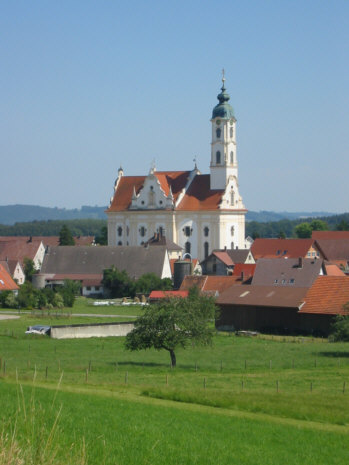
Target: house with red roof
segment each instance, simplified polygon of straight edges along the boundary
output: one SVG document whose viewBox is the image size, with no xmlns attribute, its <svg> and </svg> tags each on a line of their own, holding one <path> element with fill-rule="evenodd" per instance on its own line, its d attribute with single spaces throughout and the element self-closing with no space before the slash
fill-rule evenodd
<svg viewBox="0 0 349 465">
<path fill-rule="evenodd" d="M 0 293 L 4 291 L 12 291 L 17 292 L 19 288 L 18 286 L 12 278 L 8 271 L 6 269 L 1 263 L 0 266 Z"/>
<path fill-rule="evenodd" d="M 255 264 L 254 257 L 249 249 L 224 249 L 222 250 L 213 250 L 211 254 L 204 260 L 201 263 L 202 270 L 203 274 L 212 275 L 219 275 L 223 276 L 226 275 L 233 274 L 234 269 L 237 264 Z"/>
<path fill-rule="evenodd" d="M 216 323 L 216 327 L 221 330 L 250 330 L 283 334 L 297 333 L 306 334 L 328 335 L 331 330 L 331 326 L 336 316 L 347 314 L 344 305 L 349 302 L 349 276 L 337 276 L 317 275 L 316 279 L 310 278 L 315 268 L 306 270 L 304 278 L 298 285 L 271 285 L 267 283 L 247 286 L 232 286 L 218 296 L 217 303 L 220 308 L 220 315 Z"/>
<path fill-rule="evenodd" d="M 298 239 L 264 238 L 256 238 L 251 247 L 251 252 L 256 261 L 261 258 L 296 258 L 300 257 L 307 258 L 325 258 L 317 245 L 315 240 L 311 238 L 307 239 Z"/>
<path fill-rule="evenodd" d="M 108 244 L 112 246 L 138 246 L 148 241 L 154 233 L 160 232 L 182 248 L 187 257 L 204 260 L 214 249 L 235 248 L 245 248 L 245 218 L 246 210 L 239 192 L 238 177 L 238 167 L 236 151 L 236 121 L 233 109 L 228 102 L 230 98 L 225 89 L 225 77 L 218 98 L 218 103 L 213 110 L 211 120 L 211 143 L 210 174 L 202 174 L 195 163 L 193 170 L 171 171 L 157 171 L 154 164 L 147 175 L 137 176 L 126 176 L 120 167 L 109 207 L 106 212 L 108 217 Z"/>
<path fill-rule="evenodd" d="M 30 237 L 16 237 L 9 240 L 0 240 L 0 261 L 5 261 L 9 263 L 9 267 L 13 268 L 14 272 L 13 277 L 17 279 L 22 274 L 17 264 L 19 263 L 23 273 L 24 267 L 24 261 L 26 258 L 31 259 L 34 263 L 34 267 L 38 270 L 40 270 L 45 254 L 45 248 L 41 240 L 34 239 Z"/>
</svg>

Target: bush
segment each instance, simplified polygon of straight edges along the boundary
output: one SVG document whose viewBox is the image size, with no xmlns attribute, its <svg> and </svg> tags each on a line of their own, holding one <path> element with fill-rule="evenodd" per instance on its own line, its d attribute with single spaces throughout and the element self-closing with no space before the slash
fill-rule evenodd
<svg viewBox="0 0 349 465">
<path fill-rule="evenodd" d="M 349 342 L 349 315 L 338 315 L 333 325 L 332 326 L 332 331 L 329 339 L 333 342 Z"/>
</svg>

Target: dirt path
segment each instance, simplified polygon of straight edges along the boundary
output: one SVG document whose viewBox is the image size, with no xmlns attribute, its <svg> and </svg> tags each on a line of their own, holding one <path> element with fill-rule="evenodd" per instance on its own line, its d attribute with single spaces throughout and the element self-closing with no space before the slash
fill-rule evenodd
<svg viewBox="0 0 349 465">
<path fill-rule="evenodd" d="M 13 315 L 5 314 L 0 314 L 0 320 L 18 319 L 21 317 Z"/>
</svg>

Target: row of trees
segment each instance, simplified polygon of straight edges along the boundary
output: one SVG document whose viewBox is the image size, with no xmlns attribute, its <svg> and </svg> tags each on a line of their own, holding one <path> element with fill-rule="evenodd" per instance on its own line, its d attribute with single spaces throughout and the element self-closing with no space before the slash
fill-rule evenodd
<svg viewBox="0 0 349 465">
<path fill-rule="evenodd" d="M 80 293 L 80 283 L 68 280 L 65 280 L 63 286 L 56 287 L 55 289 L 48 288 L 40 289 L 34 288 L 30 281 L 26 281 L 22 286 L 21 284 L 17 297 L 13 292 L 7 291 L 0 293 L 0 305 L 4 308 L 50 309 L 54 308 L 73 307 L 75 300 L 75 296 Z"/>
<path fill-rule="evenodd" d="M 121 271 L 114 267 L 104 270 L 103 277 L 103 285 L 110 293 L 111 297 L 115 298 L 119 298 L 127 296 L 134 297 L 137 293 L 142 294 L 148 294 L 153 290 L 171 290 L 173 287 L 171 279 L 167 278 L 160 279 L 155 273 L 147 273 L 143 275 L 137 280 L 132 279 L 125 270 Z"/>
</svg>

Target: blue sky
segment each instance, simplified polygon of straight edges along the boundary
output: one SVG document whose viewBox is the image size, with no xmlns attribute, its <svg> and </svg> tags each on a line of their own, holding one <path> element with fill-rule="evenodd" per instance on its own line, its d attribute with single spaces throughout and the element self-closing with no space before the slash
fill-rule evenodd
<svg viewBox="0 0 349 465">
<path fill-rule="evenodd" d="M 327 211 L 348 212 L 349 128 L 349 1 L 180 1 L 175 2 L 153 1 L 13 1 L 0 2 L 0 48 L 1 70 L 0 140 L 1 170 L 0 205 L 21 203 L 72 208 L 84 205 L 107 205 L 120 164 L 126 175 L 146 174 L 155 158 L 157 170 L 184 170 L 193 168 L 193 157 L 197 157 L 199 169 L 204 173 L 209 171 L 210 149 L 210 118 L 221 84 L 221 68 L 226 69 L 226 85 L 238 121 L 237 132 L 240 191 L 249 210 Z"/>
</svg>

